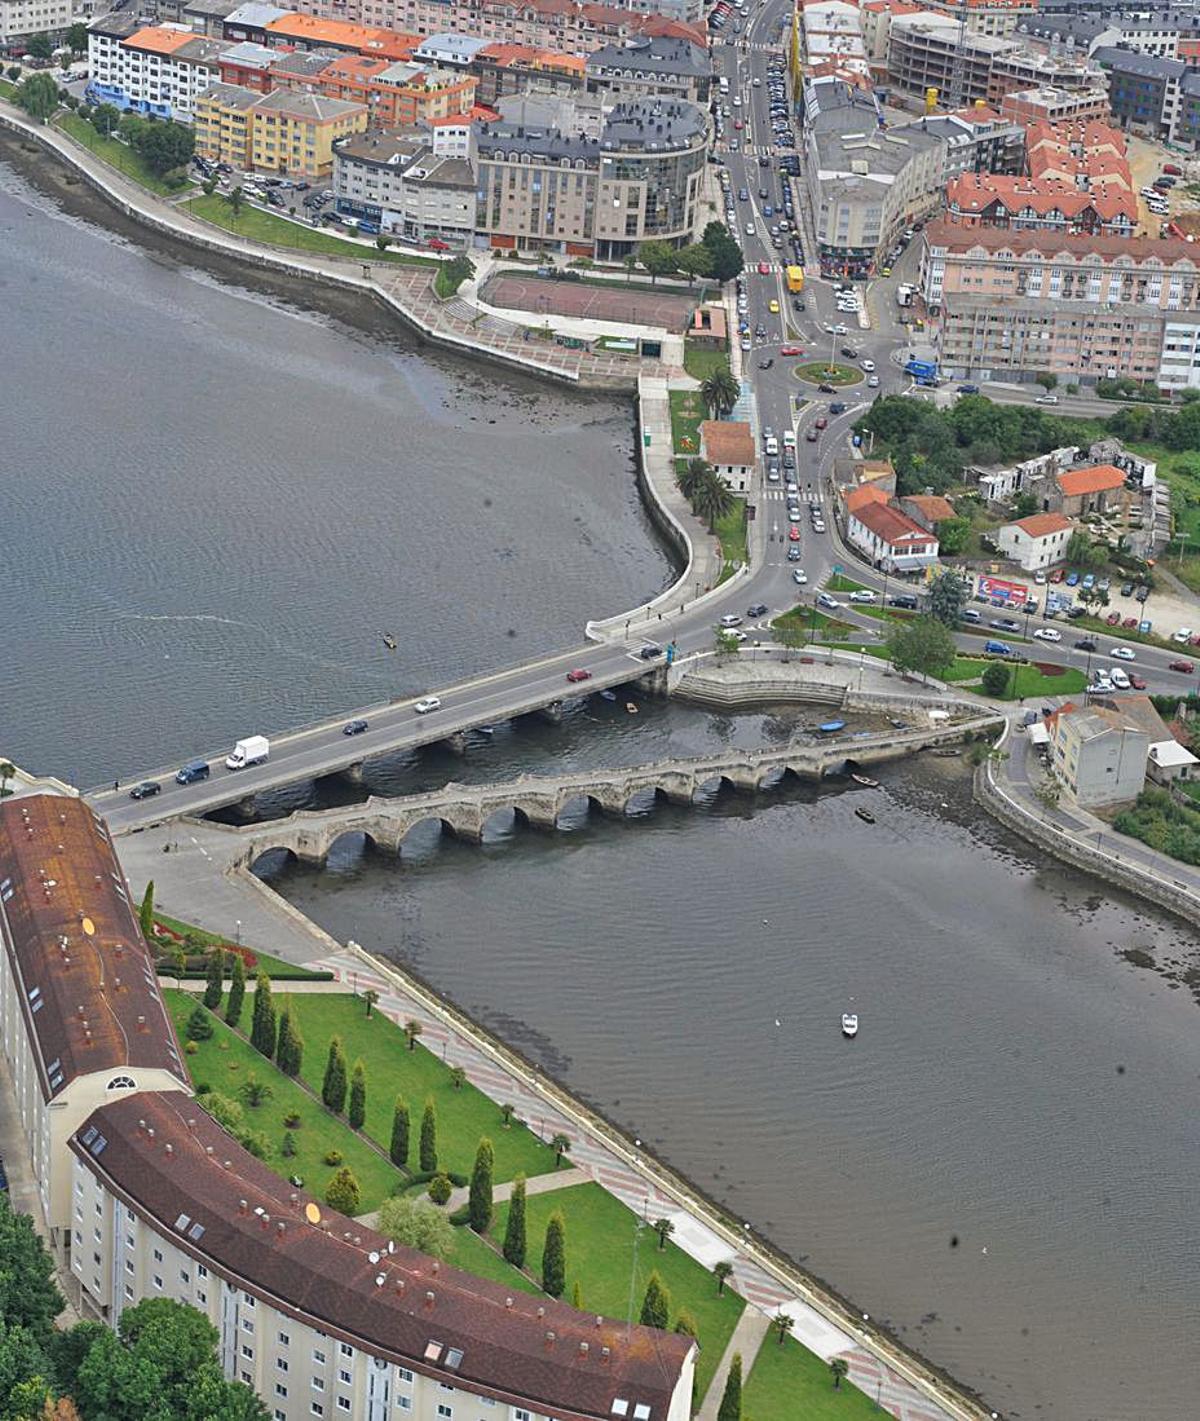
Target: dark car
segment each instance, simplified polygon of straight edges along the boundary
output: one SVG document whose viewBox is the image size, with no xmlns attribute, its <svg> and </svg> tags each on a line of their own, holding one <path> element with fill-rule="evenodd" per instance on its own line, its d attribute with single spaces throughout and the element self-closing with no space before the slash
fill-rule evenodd
<svg viewBox="0 0 1200 1421">
<path fill-rule="evenodd" d="M 805 436 L 807 442 L 817 442 L 819 436 L 817 431 L 814 427 L 809 427 Z"/>
<path fill-rule="evenodd" d="M 663 654 L 663 648 L 657 644 L 653 643 L 646 643 L 640 649 L 638 654 L 641 659 L 646 660 L 654 659 Z"/>
<path fill-rule="evenodd" d="M 766 614 L 768 610 L 767 605 L 762 603 L 754 603 L 747 610 L 747 615 L 753 618 L 760 617 Z"/>
<path fill-rule="evenodd" d="M 1195 666 L 1193 662 L 1185 659 L 1178 659 L 1170 662 L 1168 669 L 1190 675 L 1195 672 Z"/>
<path fill-rule="evenodd" d="M 1148 585 L 1142 584 L 1137 587 L 1135 594 L 1136 600 L 1140 603 L 1145 603 L 1150 594 L 1150 589 Z"/>
<path fill-rule="evenodd" d="M 856 360 L 858 357 L 858 352 L 853 346 L 846 345 L 841 348 L 841 354 L 848 359 Z"/>
<path fill-rule="evenodd" d="M 1132 689 L 1143 691 L 1147 689 L 1147 683 L 1144 679 L 1137 675 L 1130 673 L 1128 678 Z"/>
<path fill-rule="evenodd" d="M 828 421 L 824 416 L 820 416 L 814 421 L 815 428 L 823 430 L 827 427 Z"/>
<path fill-rule="evenodd" d="M 138 801 L 146 799 L 160 793 L 161 789 L 161 783 L 154 781 L 145 781 L 134 787 L 129 793 L 130 798 Z"/>
<path fill-rule="evenodd" d="M 844 401 L 836 400 L 830 402 L 829 409 L 830 414 L 835 416 L 845 412 L 848 407 Z"/>
<path fill-rule="evenodd" d="M 821 383 L 818 387 L 818 391 L 821 393 L 827 393 L 831 394 L 836 392 L 835 387 L 828 383 Z"/>
<path fill-rule="evenodd" d="M 1095 653 L 1098 648 L 1096 642 L 1089 638 L 1079 638 L 1074 643 L 1074 648 L 1089 653 Z"/>
<path fill-rule="evenodd" d="M 1020 625 L 1016 620 L 1009 618 L 990 619 L 989 625 L 995 629 L 1010 632 L 1019 631 Z"/>
<path fill-rule="evenodd" d="M 774 358 L 768 357 L 758 361 L 758 368 L 761 370 L 768 370 L 772 368 L 774 363 Z"/>
<path fill-rule="evenodd" d="M 894 607 L 911 610 L 916 610 L 918 606 L 918 601 L 916 596 L 912 594 L 898 594 L 888 598 L 888 604 Z"/>
<path fill-rule="evenodd" d="M 368 721 L 364 719 L 354 719 L 343 726 L 342 733 L 345 736 L 354 736 L 365 732 L 368 728 Z"/>
<path fill-rule="evenodd" d="M 1134 585 L 1132 581 L 1127 581 L 1122 584 L 1120 591 L 1122 596 L 1128 597 L 1134 594 Z"/>
<path fill-rule="evenodd" d="M 972 395 L 980 393 L 980 388 L 977 384 L 971 383 L 965 383 L 957 386 L 957 392 L 963 394 Z"/>
</svg>

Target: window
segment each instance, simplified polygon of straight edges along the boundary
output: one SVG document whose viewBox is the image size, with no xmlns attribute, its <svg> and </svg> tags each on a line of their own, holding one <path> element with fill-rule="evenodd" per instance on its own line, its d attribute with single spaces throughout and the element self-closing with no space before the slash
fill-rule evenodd
<svg viewBox="0 0 1200 1421">
<path fill-rule="evenodd" d="M 322 1403 L 316 1401 L 312 1401 L 310 1409 L 312 1414 L 318 1416 L 322 1416 L 324 1413 L 324 1407 Z"/>
<path fill-rule="evenodd" d="M 290 1335 L 284 1332 L 278 1332 L 278 1342 L 285 1347 L 290 1345 Z"/>
<path fill-rule="evenodd" d="M 134 1291 L 132 1285 L 126 1284 L 124 1290 L 126 1298 L 132 1300 L 134 1296 Z"/>
<path fill-rule="evenodd" d="M 288 1361 L 284 1358 L 281 1357 L 276 1359 L 276 1365 L 277 1369 L 283 1372 L 288 1372 Z"/>
<path fill-rule="evenodd" d="M 197 1265 L 197 1276 L 200 1278 L 207 1278 L 208 1274 L 207 1266 L 200 1264 L 202 1265 Z"/>
<path fill-rule="evenodd" d="M 163 1281 L 160 1275 L 154 1275 L 153 1280 L 153 1284 L 156 1289 L 161 1291 L 163 1288 Z"/>
<path fill-rule="evenodd" d="M 337 1399 L 337 1406 L 339 1410 L 346 1411 L 350 1411 L 351 1407 L 351 1402 L 349 1398 L 340 1395 Z"/>
<path fill-rule="evenodd" d="M 444 1403 L 439 1403 L 437 1409 L 437 1416 L 450 1419 L 453 1415 L 453 1411 L 451 1407 Z"/>
<path fill-rule="evenodd" d="M 243 1331 L 253 1334 L 254 1330 L 254 1322 L 250 1319 L 242 1319 L 241 1325 Z"/>
<path fill-rule="evenodd" d="M 127 1259 L 125 1263 L 126 1272 L 132 1275 L 135 1271 L 135 1266 L 133 1260 Z"/>
<path fill-rule="evenodd" d="M 322 1378 L 314 1376 L 311 1380 L 312 1389 L 319 1391 L 323 1391 L 325 1388 L 325 1383 Z"/>
<path fill-rule="evenodd" d="M 352 1358 L 354 1355 L 354 1348 L 350 1345 L 343 1342 L 339 1344 L 340 1354 L 345 1357 Z"/>
<path fill-rule="evenodd" d="M 312 1354 L 312 1359 L 314 1363 L 322 1365 L 326 1364 L 326 1355 L 324 1351 L 314 1348 Z"/>
<path fill-rule="evenodd" d="M 190 1283 L 190 1275 L 186 1270 L 180 1269 L 180 1280 L 185 1285 Z"/>
<path fill-rule="evenodd" d="M 396 1367 L 397 1379 L 402 1382 L 410 1385 L 413 1381 L 413 1373 L 408 1369 L 401 1367 Z"/>
<path fill-rule="evenodd" d="M 287 1388 L 285 1384 L 281 1383 L 276 1383 L 275 1390 L 276 1395 L 282 1398 L 286 1398 L 287 1394 Z"/>
<path fill-rule="evenodd" d="M 396 1402 L 398 1409 L 407 1411 L 412 1409 L 412 1399 L 407 1396 L 398 1396 Z"/>
<path fill-rule="evenodd" d="M 243 1383 L 247 1385 L 252 1385 L 253 1381 L 252 1373 L 248 1371 L 242 1371 L 240 1375 Z"/>
<path fill-rule="evenodd" d="M 338 1375 L 339 1382 L 345 1385 L 352 1385 L 352 1374 L 348 1371 L 340 1368 Z"/>
<path fill-rule="evenodd" d="M 163 1263 L 163 1255 L 160 1249 L 155 1249 L 153 1252 L 153 1260 L 158 1263 Z"/>
<path fill-rule="evenodd" d="M 242 1356 L 248 1359 L 253 1359 L 254 1353 L 253 1349 L 250 1345 L 243 1343 L 241 1349 Z"/>
</svg>

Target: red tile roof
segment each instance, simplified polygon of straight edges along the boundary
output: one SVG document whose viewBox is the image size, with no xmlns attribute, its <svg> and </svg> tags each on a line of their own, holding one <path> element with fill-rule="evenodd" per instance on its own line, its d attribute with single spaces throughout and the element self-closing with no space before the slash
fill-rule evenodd
<svg viewBox="0 0 1200 1421">
<path fill-rule="evenodd" d="M 43 1097 L 49 1101 L 80 1075 L 130 1068 L 158 1068 L 186 1083 L 175 1033 L 159 992 L 151 955 L 144 941 L 121 868 L 102 820 L 81 799 L 39 795 L 10 799 L 0 807 L 0 938 L 8 955 L 18 1005 L 34 1048 Z"/>
<path fill-rule="evenodd" d="M 1000 202 L 1010 215 L 1030 208 L 1037 215 L 1044 216 L 1057 211 L 1067 220 L 1077 218 L 1091 208 L 1102 221 L 1110 222 L 1124 214 L 1135 226 L 1138 220 L 1137 201 L 1131 192 L 1091 192 L 1077 188 L 1074 183 L 1052 178 L 1044 179 L 984 173 L 963 173 L 952 179 L 946 190 L 947 205 L 963 217 L 977 216 Z"/>
<path fill-rule="evenodd" d="M 705 459 L 714 464 L 753 467 L 756 457 L 754 440 L 748 423 L 736 421 L 703 421 L 700 426 L 701 444 Z"/>
<path fill-rule="evenodd" d="M 905 495 L 903 502 L 914 507 L 926 518 L 932 522 L 945 521 L 956 517 L 955 509 L 947 499 L 940 495 Z"/>
<path fill-rule="evenodd" d="M 1123 487 L 1126 477 L 1123 471 L 1111 465 L 1098 465 L 1091 467 L 1072 470 L 1058 474 L 1057 478 L 1061 490 L 1064 496 L 1071 497 Z"/>
<path fill-rule="evenodd" d="M 1030 538 L 1038 538 L 1069 530 L 1074 526 L 1071 520 L 1057 512 L 1047 512 L 1033 515 L 1015 521 L 1008 526 L 1019 528 Z"/>
<path fill-rule="evenodd" d="M 694 1343 L 687 1337 L 602 1318 L 468 1274 L 398 1245 L 291 1186 L 239 1146 L 192 1099 L 178 1092 L 146 1092 L 96 1110 L 71 1140 L 72 1151 L 108 1188 L 180 1248 L 238 1287 L 372 1354 L 474 1393 L 570 1421 L 611 1421 L 616 1399 L 625 1398 L 630 1419 L 639 1405 L 649 1407 L 648 1421 L 665 1421 L 674 1389 Z"/>
<path fill-rule="evenodd" d="M 857 521 L 873 533 L 884 543 L 893 548 L 908 546 L 936 546 L 936 536 L 921 527 L 898 509 L 884 503 L 873 502 L 859 509 L 854 515 Z"/>
<path fill-rule="evenodd" d="M 889 501 L 890 495 L 872 482 L 849 490 L 845 496 L 845 507 L 848 514 L 856 513 L 860 509 L 874 503 L 886 505 Z"/>
<path fill-rule="evenodd" d="M 981 226 L 964 227 L 941 219 L 926 227 L 924 235 L 927 244 L 959 255 L 979 249 L 990 256 L 1002 251 L 1019 255 L 1029 252 L 1038 252 L 1048 259 L 1061 255 L 1074 260 L 1093 254 L 1102 258 L 1130 258 L 1135 268 L 1142 260 L 1168 266 L 1176 262 L 1188 263 L 1193 268 L 1200 268 L 1200 253 L 1196 245 L 1180 239 L 1157 239 L 1043 230 L 1026 230 Z"/>
</svg>

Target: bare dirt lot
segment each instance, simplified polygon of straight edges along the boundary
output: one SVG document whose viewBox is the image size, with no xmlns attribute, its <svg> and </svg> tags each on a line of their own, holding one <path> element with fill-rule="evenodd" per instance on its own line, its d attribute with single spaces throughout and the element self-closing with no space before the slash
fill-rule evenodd
<svg viewBox="0 0 1200 1421">
<path fill-rule="evenodd" d="M 651 326 L 682 333 L 687 327 L 697 303 L 696 298 L 684 294 L 659 292 L 641 285 L 602 287 L 566 280 L 549 280 L 498 274 L 488 280 L 481 294 L 483 301 L 493 306 L 545 315 L 557 315 Z"/>
</svg>

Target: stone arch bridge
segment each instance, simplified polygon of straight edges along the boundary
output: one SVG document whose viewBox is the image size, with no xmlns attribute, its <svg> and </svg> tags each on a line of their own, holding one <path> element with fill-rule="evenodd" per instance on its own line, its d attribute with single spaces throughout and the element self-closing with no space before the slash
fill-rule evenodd
<svg viewBox="0 0 1200 1421">
<path fill-rule="evenodd" d="M 967 735 L 997 728 L 1003 722 L 993 714 L 960 717 L 928 728 L 786 746 L 754 751 L 731 751 L 684 759 L 665 760 L 638 766 L 523 777 L 499 783 L 470 786 L 452 783 L 435 792 L 394 798 L 373 796 L 361 804 L 314 811 L 304 810 L 273 821 L 229 831 L 237 839 L 230 865 L 250 867 L 266 852 L 283 850 L 305 863 L 322 865 L 336 841 L 348 834 L 360 834 L 381 850 L 398 853 L 406 837 L 418 824 L 433 820 L 459 839 L 480 843 L 486 822 L 498 812 L 511 812 L 520 823 L 553 830 L 567 806 L 582 799 L 605 814 L 624 815 L 632 801 L 649 793 L 675 804 L 691 805 L 699 788 L 716 781 L 752 793 L 789 776 L 813 782 L 844 769 L 848 758 L 863 766 L 898 758 L 918 750 L 956 742 Z"/>
</svg>

